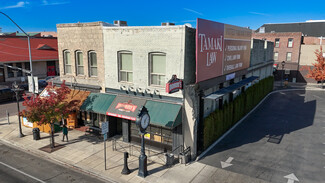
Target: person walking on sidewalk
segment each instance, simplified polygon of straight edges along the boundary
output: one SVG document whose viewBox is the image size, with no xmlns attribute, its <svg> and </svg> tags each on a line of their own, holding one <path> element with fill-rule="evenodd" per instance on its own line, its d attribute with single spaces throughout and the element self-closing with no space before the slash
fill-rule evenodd
<svg viewBox="0 0 325 183">
<path fill-rule="evenodd" d="M 65 124 L 64 126 L 63 124 L 63 130 L 62 128 L 63 134 L 63 140 L 61 141 L 64 141 L 65 136 L 66 138 L 68 143 L 68 129 Z"/>
</svg>

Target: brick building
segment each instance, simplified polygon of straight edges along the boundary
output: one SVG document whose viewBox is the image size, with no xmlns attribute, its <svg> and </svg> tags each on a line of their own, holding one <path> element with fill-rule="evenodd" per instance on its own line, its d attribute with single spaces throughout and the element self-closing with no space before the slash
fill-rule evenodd
<svg viewBox="0 0 325 183">
<path fill-rule="evenodd" d="M 274 60 L 278 70 L 275 74 L 275 80 L 282 80 L 282 75 L 286 77 L 291 81 L 304 82 L 316 82 L 312 79 L 306 78 L 307 70 L 300 70 L 304 66 L 310 67 L 316 58 L 314 53 L 316 49 L 320 49 L 320 45 L 325 44 L 320 40 L 324 40 L 325 32 L 325 20 L 310 20 L 310 21 L 294 23 L 264 24 L 253 33 L 253 38 L 262 39 L 274 42 Z M 281 61 L 285 61 L 285 65 L 282 71 Z"/>
</svg>

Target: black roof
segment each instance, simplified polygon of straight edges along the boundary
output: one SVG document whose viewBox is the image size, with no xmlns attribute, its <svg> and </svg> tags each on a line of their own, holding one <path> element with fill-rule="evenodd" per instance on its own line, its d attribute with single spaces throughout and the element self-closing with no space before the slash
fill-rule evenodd
<svg viewBox="0 0 325 183">
<path fill-rule="evenodd" d="M 325 21 L 322 21 L 318 22 L 310 22 L 290 23 L 268 24 L 264 24 L 260 27 L 265 27 L 265 33 L 276 32 L 301 32 L 305 35 L 303 36 L 314 36 L 316 37 L 325 36 Z M 259 33 L 260 28 L 255 31 L 255 32 Z"/>
</svg>

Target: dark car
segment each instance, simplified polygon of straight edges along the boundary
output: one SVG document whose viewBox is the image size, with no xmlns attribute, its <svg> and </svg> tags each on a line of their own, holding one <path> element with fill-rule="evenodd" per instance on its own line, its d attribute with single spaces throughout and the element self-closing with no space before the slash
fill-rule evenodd
<svg viewBox="0 0 325 183">
<path fill-rule="evenodd" d="M 9 88 L 3 88 L 5 89 L 0 89 L 0 101 L 9 101 L 14 100 L 16 96 L 14 92 Z"/>
<path fill-rule="evenodd" d="M 44 88 L 48 85 L 47 81 L 42 79 L 43 80 L 38 80 L 38 87 L 40 88 Z"/>
</svg>

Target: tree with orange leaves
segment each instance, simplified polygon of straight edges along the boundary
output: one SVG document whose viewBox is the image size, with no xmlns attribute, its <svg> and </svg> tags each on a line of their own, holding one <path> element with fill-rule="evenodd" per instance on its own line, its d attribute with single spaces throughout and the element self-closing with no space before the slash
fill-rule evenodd
<svg viewBox="0 0 325 183">
<path fill-rule="evenodd" d="M 312 62 L 313 67 L 311 70 L 309 66 L 308 68 L 308 74 L 306 76 L 307 78 L 311 78 L 316 80 L 317 81 L 322 83 L 322 87 L 325 80 L 325 58 L 323 56 L 322 48 L 321 46 L 319 51 L 318 48 L 315 52 L 316 57 L 315 61 L 317 62 L 313 63 Z"/>
<path fill-rule="evenodd" d="M 64 81 L 59 88 L 52 85 L 49 85 L 44 89 L 43 96 L 35 96 L 37 97 L 32 96 L 30 99 L 24 96 L 25 101 L 23 103 L 24 106 L 26 106 L 26 109 L 22 111 L 22 115 L 26 117 L 30 122 L 36 122 L 40 125 L 45 124 L 50 124 L 51 130 L 51 148 L 54 148 L 54 123 L 59 121 L 63 118 L 67 118 L 73 107 L 78 101 L 75 100 L 71 101 L 67 101 L 66 99 L 71 90 L 65 85 Z"/>
</svg>

